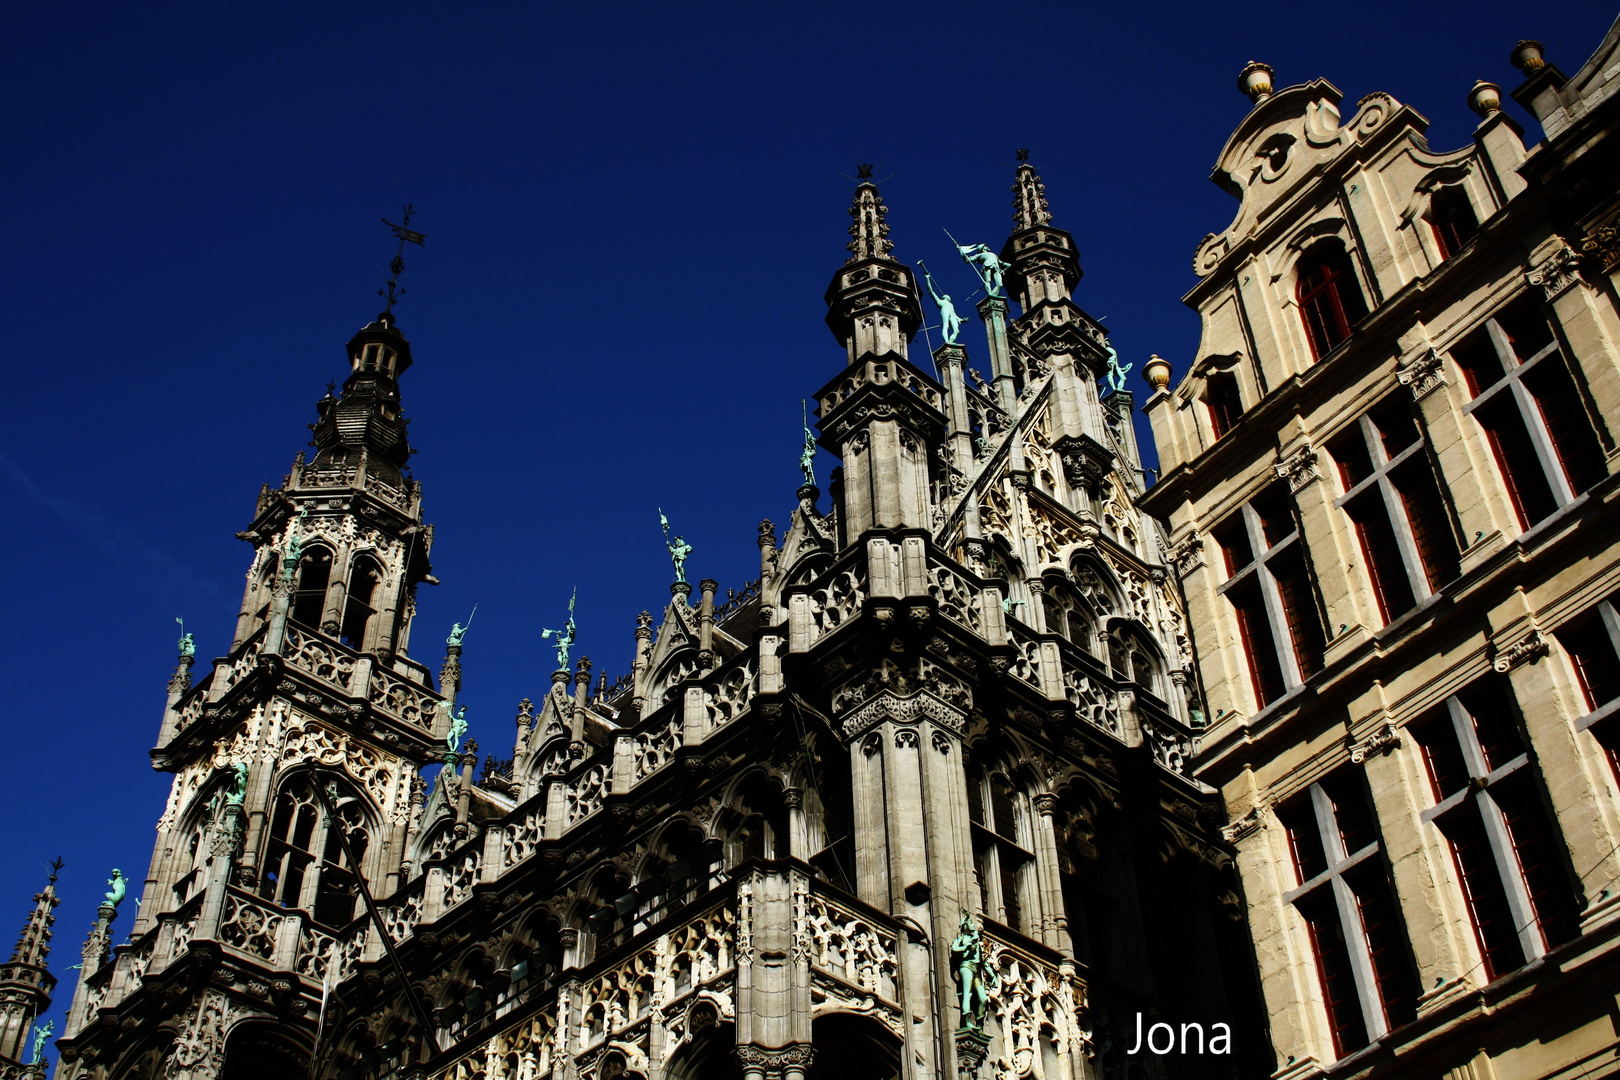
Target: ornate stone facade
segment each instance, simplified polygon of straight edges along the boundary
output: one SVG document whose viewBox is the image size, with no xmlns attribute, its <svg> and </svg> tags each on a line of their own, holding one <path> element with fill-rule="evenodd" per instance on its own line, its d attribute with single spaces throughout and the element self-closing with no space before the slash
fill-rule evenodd
<svg viewBox="0 0 1620 1080">
<path fill-rule="evenodd" d="M 1188 303 L 1202 314 L 1204 336 L 1182 379 L 1146 401 L 1164 473 L 1140 504 L 1169 523 L 1203 684 L 1214 712 L 1193 772 L 1225 795 L 1275 1048 L 1274 1076 L 1527 1077 L 1615 1075 L 1616 1031 L 1598 1001 L 1620 990 L 1616 880 L 1620 878 L 1620 733 L 1608 717 L 1620 711 L 1619 517 L 1614 512 L 1620 403 L 1620 309 L 1611 240 L 1620 209 L 1619 23 L 1579 73 L 1568 79 L 1528 41 L 1513 52 L 1527 79 L 1512 95 L 1539 117 L 1548 140 L 1527 150 L 1494 85 L 1480 82 L 1468 98 L 1482 119 L 1470 144 L 1444 153 L 1429 147 L 1420 114 L 1377 92 L 1341 118 L 1339 91 L 1324 79 L 1272 91 L 1270 68 L 1251 63 L 1239 82 L 1257 103 L 1221 151 L 1214 178 L 1241 201 L 1234 223 L 1200 243 Z"/>
<path fill-rule="evenodd" d="M 895 259 L 876 185 L 857 186 L 849 251 L 826 296 L 843 364 L 816 397 L 821 445 L 840 459 L 826 511 L 817 487 L 800 488 L 786 530 L 760 526 L 761 577 L 719 599 L 717 581 L 675 585 L 659 619 L 644 612 L 627 635 L 629 673 L 594 683 L 585 659 L 518 704 L 512 754 L 475 770 L 476 747 L 445 753 L 463 646 L 452 641 L 438 681 L 409 652 L 413 588 L 430 579 L 431 534 L 408 476 L 397 385 L 410 348 L 387 317 L 350 342 L 350 381 L 318 403 L 317 454 L 262 494 L 246 538 L 255 548 L 233 650 L 198 679 L 176 674 L 153 760 L 175 777 L 131 940 L 86 959 L 61 1054 L 64 1079 L 103 1080 L 158 1061 L 165 1077 L 253 1076 L 539 1080 L 874 1077 L 1075 1080 L 1136 1075 L 1113 1035 L 1133 1012 L 1247 1032 L 1231 1054 L 1148 1064 L 1151 1077 L 1247 1075 L 1264 1040 L 1216 799 L 1187 774 L 1203 723 L 1184 615 L 1161 528 L 1134 505 L 1145 489 L 1127 391 L 1098 392 L 1107 361 L 1104 332 L 1071 298 L 1081 275 L 1072 238 L 1054 225 L 1040 178 L 1026 162 L 1016 169 L 1016 228 L 1002 252 L 1019 317 L 999 295 L 983 302 L 989 379 L 977 378 L 965 345 L 940 349 L 943 383 L 907 358 L 922 317 L 911 269 Z M 965 912 L 979 938 L 987 1002 L 964 1018 L 951 949 Z M 245 768 L 245 793 L 226 787 Z"/>
</svg>

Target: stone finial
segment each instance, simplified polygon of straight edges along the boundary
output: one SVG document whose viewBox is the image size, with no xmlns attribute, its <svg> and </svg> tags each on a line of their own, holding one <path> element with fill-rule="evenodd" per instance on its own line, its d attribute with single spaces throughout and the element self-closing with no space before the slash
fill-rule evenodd
<svg viewBox="0 0 1620 1080">
<path fill-rule="evenodd" d="M 894 245 L 887 238 L 890 230 L 885 221 L 887 211 L 876 186 L 869 178 L 870 167 L 863 167 L 864 178 L 855 191 L 854 201 L 849 213 L 854 220 L 849 229 L 852 240 L 845 246 L 853 254 L 845 261 L 850 263 L 869 258 L 887 258 Z"/>
<path fill-rule="evenodd" d="M 1027 151 L 1020 151 L 1020 161 L 1017 167 L 1014 184 L 1011 190 L 1014 194 L 1014 213 L 1013 218 L 1015 231 L 1033 228 L 1050 223 L 1051 217 L 1043 183 L 1031 164 L 1027 160 Z"/>
<path fill-rule="evenodd" d="M 1249 61 L 1238 75 L 1238 88 L 1257 105 L 1273 94 L 1273 83 L 1274 69 L 1268 65 L 1257 61 Z"/>
<path fill-rule="evenodd" d="M 1473 85 L 1467 96 L 1468 107 L 1482 118 L 1487 118 L 1501 109 L 1501 88 L 1496 84 L 1480 80 Z"/>
<path fill-rule="evenodd" d="M 1144 378 L 1156 393 L 1167 389 L 1171 376 L 1171 364 L 1156 354 L 1152 354 L 1144 366 L 1143 373 Z"/>
<path fill-rule="evenodd" d="M 1544 48 L 1541 42 L 1527 39 L 1518 42 L 1510 54 L 1510 63 L 1528 78 L 1545 67 Z"/>
</svg>

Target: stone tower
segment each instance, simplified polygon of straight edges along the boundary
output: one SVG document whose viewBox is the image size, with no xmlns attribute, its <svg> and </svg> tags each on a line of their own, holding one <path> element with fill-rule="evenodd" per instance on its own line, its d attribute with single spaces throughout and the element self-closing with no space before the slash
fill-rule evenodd
<svg viewBox="0 0 1620 1080">
<path fill-rule="evenodd" d="M 33 1047 L 35 1020 L 49 1010 L 56 978 L 47 971 L 46 960 L 49 954 L 56 907 L 60 902 L 55 890 L 56 872 L 54 868 L 45 888 L 34 896 L 34 904 L 9 961 L 0 967 L 0 1071 L 9 1076 L 44 1076 L 43 1058 L 34 1061 Z"/>
<path fill-rule="evenodd" d="M 397 386 L 411 359 L 410 345 L 387 314 L 357 332 L 347 346 L 348 378 L 316 403 L 312 460 L 300 453 L 279 488 L 262 487 L 252 525 L 238 536 L 254 549 L 231 649 L 195 684 L 191 640 L 184 639 L 152 757 L 154 767 L 175 774 L 128 944 L 109 948 L 113 905 L 103 905 L 62 1042 L 62 1076 L 101 1076 L 168 1062 L 168 1076 L 217 1076 L 230 1032 L 238 1059 L 282 1064 L 306 1055 L 330 933 L 364 912 L 357 888 L 385 895 L 397 887 L 408 842 L 414 777 L 426 762 L 444 757 L 447 717 L 440 705 L 454 696 L 454 679 L 440 694 L 428 669 L 407 655 L 416 590 L 430 575 L 431 527 L 422 525 L 420 489 L 405 469 L 410 454 Z M 342 821 L 351 850 L 340 844 L 333 821 Z"/>
<path fill-rule="evenodd" d="M 405 653 L 411 588 L 429 574 L 417 490 L 398 475 L 406 453 L 394 384 L 409 348 L 385 319 L 355 338 L 344 396 L 320 402 L 316 457 L 263 496 L 249 538 L 257 548 L 234 651 L 195 689 L 183 656 L 156 760 L 178 774 L 133 940 L 85 971 L 64 1051 L 67 1076 L 100 1080 L 148 1059 L 168 1077 L 503 1080 L 988 1080 L 1249 1075 L 1263 1039 L 1218 800 L 1185 774 L 1202 721 L 1186 672 L 1184 618 L 1156 526 L 1133 506 L 1142 489 L 1127 392 L 1097 392 L 1110 355 L 1101 329 L 1071 299 L 1080 274 L 1073 238 L 1052 226 L 1039 178 L 1027 164 L 1017 170 L 1017 226 L 1004 251 L 1019 318 L 997 288 L 981 305 L 991 382 L 981 379 L 960 344 L 911 360 L 924 315 L 913 271 L 895 258 L 876 184 L 856 186 L 849 252 L 827 291 L 827 323 L 844 354 L 815 398 L 821 446 L 839 459 L 826 509 L 808 468 L 785 531 L 760 523 L 760 577 L 722 595 L 714 577 L 689 584 L 679 546 L 670 591 L 635 621 L 628 670 L 613 680 L 562 644 L 551 679 L 517 706 L 512 756 L 475 761 L 442 744 L 460 675 L 453 643 L 439 685 Z M 1187 1041 L 1188 1057 L 1130 1056 L 1139 1018 Z M 428 793 L 412 774 L 443 759 Z M 335 781 L 340 805 L 329 815 L 318 794 Z M 354 903 L 361 880 L 376 897 L 374 910 Z M 346 863 L 337 836 L 365 852 Z"/>
</svg>

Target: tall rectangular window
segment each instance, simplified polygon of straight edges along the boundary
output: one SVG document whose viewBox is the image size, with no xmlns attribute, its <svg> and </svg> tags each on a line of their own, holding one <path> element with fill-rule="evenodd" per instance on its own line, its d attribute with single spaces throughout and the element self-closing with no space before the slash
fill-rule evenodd
<svg viewBox="0 0 1620 1080">
<path fill-rule="evenodd" d="M 1344 1057 L 1414 1018 L 1417 993 L 1414 966 L 1391 887 L 1362 771 L 1344 769 L 1316 783 L 1278 809 L 1278 817 L 1288 837 L 1297 886 L 1284 897 L 1297 908 L 1308 927 L 1337 1056 Z"/>
<path fill-rule="evenodd" d="M 1426 451 L 1424 440 L 1407 403 L 1391 396 L 1359 418 L 1353 426 L 1328 444 L 1344 494 L 1334 502 L 1353 522 L 1383 621 L 1393 621 L 1458 574 L 1458 547 Z"/>
<path fill-rule="evenodd" d="M 1607 474 L 1596 425 L 1589 414 L 1569 364 L 1537 301 L 1526 296 L 1490 319 L 1451 350 L 1452 357 L 1462 369 L 1472 400 L 1466 408 L 1484 430 L 1522 529 L 1526 530 L 1568 503 Z"/>
<path fill-rule="evenodd" d="M 1620 720 L 1615 719 L 1620 713 L 1620 596 L 1611 596 L 1556 631 L 1555 636 L 1570 660 L 1583 696 L 1587 714 L 1578 723 L 1577 727 L 1590 729 L 1604 748 L 1618 781 L 1620 781 Z"/>
<path fill-rule="evenodd" d="M 1449 843 L 1488 975 L 1493 979 L 1517 968 L 1578 934 L 1577 901 L 1564 855 L 1564 845 L 1545 806 L 1507 684 L 1493 676 L 1450 697 L 1432 719 L 1415 727 L 1436 802 L 1422 817 L 1436 825 Z"/>
<path fill-rule="evenodd" d="M 1461 186 L 1454 185 L 1438 188 L 1431 194 L 1428 218 L 1440 249 L 1442 259 L 1448 259 L 1459 253 L 1478 233 L 1478 220 L 1466 192 Z"/>
<path fill-rule="evenodd" d="M 1325 638 L 1299 535 L 1285 486 L 1280 483 L 1270 486 L 1212 531 L 1222 551 L 1227 579 L 1220 588 L 1232 607 L 1249 666 L 1256 699 L 1262 708 L 1304 682 L 1321 668 Z"/>
</svg>

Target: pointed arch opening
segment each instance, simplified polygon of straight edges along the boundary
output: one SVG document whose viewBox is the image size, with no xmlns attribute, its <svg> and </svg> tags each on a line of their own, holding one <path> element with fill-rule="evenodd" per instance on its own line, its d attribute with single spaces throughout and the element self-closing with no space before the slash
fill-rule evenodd
<svg viewBox="0 0 1620 1080">
<path fill-rule="evenodd" d="M 355 916 L 359 881 L 373 829 L 365 804 L 353 794 L 338 794 L 335 815 L 330 820 L 322 809 L 310 773 L 298 773 L 284 783 L 273 804 L 259 886 L 260 896 L 273 903 L 309 911 L 316 922 L 335 927 L 346 925 Z M 349 845 L 361 866 L 351 866 L 341 844 L 339 827 L 347 834 Z"/>
<path fill-rule="evenodd" d="M 343 643 L 358 651 L 366 649 L 370 644 L 378 613 L 377 604 L 382 578 L 382 570 L 375 560 L 366 555 L 354 560 L 350 572 L 340 636 Z"/>
<path fill-rule="evenodd" d="M 901 1048 L 899 1040 L 883 1025 L 870 1017 L 841 1013 L 828 1013 L 812 1021 L 812 1038 L 815 1051 L 812 1063 L 806 1074 L 806 1080 L 899 1080 L 901 1073 Z"/>
<path fill-rule="evenodd" d="M 312 545 L 304 549 L 298 568 L 294 594 L 289 614 L 291 620 L 311 630 L 320 628 L 333 564 L 333 552 L 324 545 Z"/>
<path fill-rule="evenodd" d="M 226 1039 L 223 1062 L 219 1074 L 220 1080 L 307 1080 L 310 1066 L 309 1048 L 279 1025 L 249 1022 L 232 1029 Z"/>
</svg>

